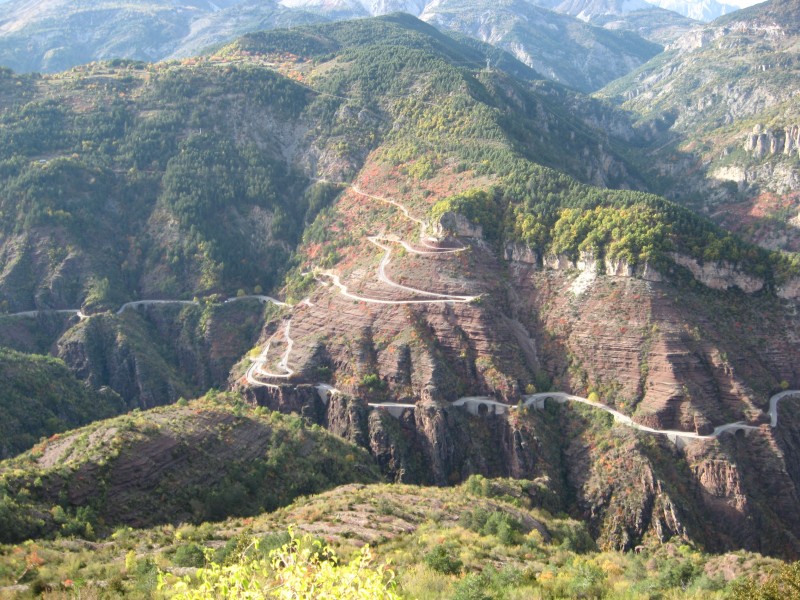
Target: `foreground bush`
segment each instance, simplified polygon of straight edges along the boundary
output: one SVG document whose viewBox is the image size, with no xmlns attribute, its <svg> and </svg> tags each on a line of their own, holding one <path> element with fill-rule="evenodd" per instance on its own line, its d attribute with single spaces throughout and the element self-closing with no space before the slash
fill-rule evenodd
<svg viewBox="0 0 800 600">
<path fill-rule="evenodd" d="M 373 558 L 369 546 L 364 546 L 349 563 L 341 563 L 332 548 L 306 535 L 298 538 L 290 528 L 290 541 L 266 556 L 259 552 L 259 541 L 255 540 L 234 563 L 226 565 L 211 562 L 204 568 L 198 570 L 194 577 L 188 576 L 177 580 L 164 572 L 159 574 L 159 589 L 169 596 L 184 600 L 204 600 L 209 598 L 248 599 L 277 598 L 283 600 L 325 599 L 360 600 L 394 600 L 400 598 L 395 592 L 394 573 L 384 564 L 377 567 L 372 566 Z"/>
</svg>

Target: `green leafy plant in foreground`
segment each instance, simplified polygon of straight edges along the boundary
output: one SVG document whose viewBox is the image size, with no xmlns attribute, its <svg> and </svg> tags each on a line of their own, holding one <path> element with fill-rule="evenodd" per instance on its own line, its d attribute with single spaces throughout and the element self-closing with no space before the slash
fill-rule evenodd
<svg viewBox="0 0 800 600">
<path fill-rule="evenodd" d="M 290 541 L 279 548 L 273 550 L 265 557 L 259 550 L 259 540 L 255 540 L 241 554 L 240 559 L 230 564 L 221 564 L 211 561 L 192 576 L 177 579 L 163 572 L 159 574 L 159 589 L 168 596 L 184 600 L 203 600 L 209 598 L 250 599 L 275 598 L 284 600 L 319 599 L 358 599 L 393 600 L 401 598 L 395 592 L 394 573 L 384 564 L 373 568 L 373 557 L 369 546 L 364 546 L 349 563 L 341 563 L 333 549 L 308 535 L 299 537 L 289 528 Z"/>
</svg>

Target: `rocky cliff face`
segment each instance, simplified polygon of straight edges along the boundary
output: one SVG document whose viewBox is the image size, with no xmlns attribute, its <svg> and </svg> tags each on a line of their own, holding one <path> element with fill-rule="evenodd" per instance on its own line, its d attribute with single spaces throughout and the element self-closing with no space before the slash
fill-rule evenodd
<svg viewBox="0 0 800 600">
<path fill-rule="evenodd" d="M 746 435 L 731 435 L 714 442 L 699 441 L 677 448 L 664 438 L 637 434 L 586 411 L 565 407 L 492 416 L 470 416 L 466 410 L 435 401 L 422 401 L 395 417 L 383 408 L 368 408 L 363 400 L 338 395 L 322 403 L 315 387 L 284 386 L 249 391 L 252 401 L 278 409 L 298 412 L 369 451 L 390 479 L 400 482 L 442 485 L 456 484 L 472 474 L 534 479 L 547 487 L 564 509 L 587 521 L 601 548 L 631 549 L 652 538 L 663 542 L 675 537 L 700 541 L 712 552 L 741 547 L 766 553 L 793 556 L 800 552 L 800 542 L 796 537 L 800 521 L 789 515 L 798 501 L 797 490 L 791 478 L 792 463 L 775 450 L 775 440 L 767 429 Z M 762 465 L 769 482 L 760 484 L 757 465 Z"/>
<path fill-rule="evenodd" d="M 797 493 L 786 457 L 776 444 L 776 432 L 765 424 L 768 396 L 784 382 L 800 385 L 800 372 L 794 359 L 800 338 L 800 322 L 779 298 L 759 291 L 762 285 L 727 265 L 700 265 L 677 256 L 672 266 L 629 265 L 623 261 L 599 261 L 584 253 L 575 262 L 564 256 L 540 256 L 524 246 L 511 244 L 503 249 L 503 259 L 481 238 L 463 237 L 468 250 L 435 256 L 394 253 L 383 271 L 388 279 L 405 287 L 394 287 L 376 277 L 381 252 L 342 254 L 342 279 L 355 298 L 342 296 L 338 288 L 321 285 L 311 290 L 310 303 L 292 311 L 290 366 L 295 372 L 289 382 L 271 381 L 278 387 L 253 389 L 253 401 L 277 409 L 298 412 L 369 450 L 392 480 L 448 485 L 473 473 L 545 479 L 568 510 L 589 520 L 594 535 L 604 547 L 631 548 L 651 537 L 663 540 L 676 536 L 699 540 L 716 550 L 745 547 L 778 554 L 796 555 L 799 525 L 778 515 L 794 509 Z M 667 438 L 611 424 L 603 412 L 571 407 L 481 415 L 451 404 L 460 396 L 485 395 L 514 406 L 525 393 L 546 389 L 567 390 L 586 396 L 596 392 L 603 402 L 649 427 L 709 434 L 720 424 L 743 420 L 761 427 L 742 437 L 729 432 L 716 440 L 699 440 L 673 445 Z M 445 294 L 480 295 L 479 301 L 403 305 L 414 289 Z M 413 230 L 391 205 L 370 205 L 375 218 L 394 233 Z M 336 205 L 340 215 L 354 214 L 370 201 L 356 194 L 345 194 Z M 757 487 L 760 464 L 772 474 L 768 492 L 781 500 L 776 510 Z M 340 392 L 325 401 L 313 385 L 322 371 Z M 267 361 L 275 369 L 287 346 L 279 344 Z M 367 405 L 388 402 L 414 403 L 414 408 L 380 408 Z M 741 533 L 730 533 L 729 523 L 740 523 Z M 385 179 L 380 190 L 392 189 L 391 179 Z M 378 304 L 372 298 L 399 304 Z M 462 233 L 477 234 L 465 226 Z"/>
<path fill-rule="evenodd" d="M 641 69 L 611 84 L 600 94 L 633 111 L 638 122 L 656 137 L 647 153 L 662 181 L 657 187 L 658 192 L 706 211 L 711 218 L 767 247 L 793 250 L 797 248 L 793 225 L 780 204 L 791 202 L 800 186 L 798 152 L 797 69 L 796 46 L 800 29 L 794 2 L 774 0 L 731 14 L 703 27 L 690 31 L 670 45 L 665 53 Z M 748 213 L 742 209 L 728 210 L 726 205 L 747 203 L 752 210 Z M 778 203 L 763 203 L 765 193 L 779 196 Z M 782 231 L 772 236 L 760 230 L 775 229 L 776 222 Z"/>
<path fill-rule="evenodd" d="M 120 315 L 97 315 L 77 324 L 58 339 L 57 353 L 78 377 L 94 388 L 110 387 L 122 397 L 128 409 L 153 407 L 173 402 L 181 397 L 188 398 L 194 397 L 213 387 L 222 387 L 233 364 L 251 348 L 263 323 L 263 305 L 254 301 L 208 306 L 204 308 L 157 305 L 128 310 Z"/>
<path fill-rule="evenodd" d="M 745 151 L 751 152 L 753 157 L 758 159 L 779 154 L 790 156 L 798 155 L 800 151 L 800 125 L 791 125 L 784 128 L 767 128 L 759 123 L 747 137 L 744 146 Z"/>
<path fill-rule="evenodd" d="M 711 289 L 724 290 L 732 288 L 737 288 L 747 293 L 751 294 L 761 290 L 764 286 L 763 280 L 745 273 L 737 269 L 732 265 L 724 263 L 701 264 L 693 258 L 675 253 L 671 253 L 672 260 L 677 264 L 687 268 L 691 272 L 695 279 Z"/>
</svg>

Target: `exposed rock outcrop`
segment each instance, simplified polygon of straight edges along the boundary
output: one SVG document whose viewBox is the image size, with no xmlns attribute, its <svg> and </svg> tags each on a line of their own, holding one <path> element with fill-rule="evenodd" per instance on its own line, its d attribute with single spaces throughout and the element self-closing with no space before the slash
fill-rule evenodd
<svg viewBox="0 0 800 600">
<path fill-rule="evenodd" d="M 700 264 L 695 258 L 676 253 L 670 253 L 671 259 L 677 264 L 687 268 L 696 279 L 708 287 L 719 290 L 726 290 L 735 287 L 749 294 L 757 292 L 764 287 L 764 280 L 745 273 L 728 263 L 724 262 L 717 262 Z"/>
<path fill-rule="evenodd" d="M 744 146 L 745 150 L 752 153 L 754 158 L 759 159 L 780 154 L 789 156 L 796 155 L 800 152 L 800 125 L 795 124 L 780 128 L 766 128 L 758 123 L 748 135 Z"/>
<path fill-rule="evenodd" d="M 564 271 L 575 269 L 583 273 L 588 272 L 596 274 L 602 273 L 609 276 L 629 278 L 636 278 L 651 282 L 662 281 L 663 276 L 648 263 L 633 265 L 621 258 L 605 258 L 600 262 L 589 252 L 583 252 L 575 262 L 564 254 L 554 255 L 546 255 L 543 259 L 543 265 L 547 268 L 559 271 Z"/>
<path fill-rule="evenodd" d="M 105 313 L 83 320 L 67 331 L 57 342 L 57 353 L 78 377 L 97 389 L 107 385 L 119 393 L 128 408 L 149 408 L 173 402 L 180 397 L 191 398 L 213 387 L 222 387 L 236 361 L 256 343 L 263 320 L 263 306 L 256 301 L 219 304 L 203 309 L 199 306 L 153 305 L 127 311 L 120 315 Z"/>
<path fill-rule="evenodd" d="M 778 287 L 777 294 L 780 298 L 794 300 L 800 298 L 800 278 L 792 278 L 784 283 L 784 284 Z"/>
<path fill-rule="evenodd" d="M 483 235 L 483 231 L 481 226 L 473 223 L 463 215 L 455 212 L 445 212 L 434 225 L 434 232 L 438 237 L 443 238 L 450 235 L 467 238 L 482 239 Z"/>
<path fill-rule="evenodd" d="M 505 256 L 506 260 L 516 263 L 521 263 L 529 265 L 538 265 L 542 260 L 538 253 L 533 250 L 528 246 L 523 244 L 508 244 L 505 249 Z"/>
</svg>

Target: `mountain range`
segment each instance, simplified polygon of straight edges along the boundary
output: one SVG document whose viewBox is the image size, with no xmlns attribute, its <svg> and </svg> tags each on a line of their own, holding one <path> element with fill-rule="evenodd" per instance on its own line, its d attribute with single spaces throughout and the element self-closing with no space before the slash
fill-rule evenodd
<svg viewBox="0 0 800 600">
<path fill-rule="evenodd" d="M 800 385 L 800 259 L 798 255 L 797 0 L 773 0 L 698 26 L 654 8 L 672 39 L 652 43 L 636 32 L 637 19 L 609 28 L 530 4 L 497 2 L 483 17 L 478 3 L 451 0 L 401 13 L 341 21 L 347 9 L 368 12 L 410 7 L 269 7 L 298 26 L 242 33 L 262 6 L 197 4 L 193 46 L 213 45 L 197 55 L 155 62 L 118 58 L 46 74 L 0 70 L 0 369 L 4 378 L 0 489 L 0 586 L 10 593 L 35 594 L 79 581 L 100 595 L 152 596 L 159 568 L 197 584 L 197 566 L 247 558 L 255 534 L 271 549 L 284 543 L 287 522 L 348 549 L 366 540 L 403 567 L 398 584 L 412 597 L 455 597 L 470 585 L 492 598 L 511 588 L 560 597 L 669 593 L 721 598 L 740 576 L 769 576 L 767 569 L 800 556 L 800 414 L 796 399 Z M 166 5 L 154 14 L 167 30 L 186 16 Z M 162 36 L 157 56 L 178 52 L 178 36 Z M 240 22 L 218 20 L 239 10 Z M 66 546 L 81 560 L 64 560 Z"/>
<path fill-rule="evenodd" d="M 607 87 L 600 94 L 632 112 L 640 124 L 656 132 L 648 155 L 668 178 L 669 183 L 658 191 L 674 198 L 681 198 L 726 226 L 769 248 L 798 250 L 798 244 L 793 223 L 798 214 L 798 106 L 796 101 L 798 66 L 795 48 L 799 40 L 797 2 L 777 1 L 745 9 L 685 35 L 674 43 L 673 49 Z"/>
<path fill-rule="evenodd" d="M 380 15 L 395 11 L 405 11 L 437 25 L 474 36 L 511 50 L 528 65 L 540 69 L 543 75 L 586 91 L 597 88 L 596 81 L 610 82 L 657 53 L 658 47 L 643 41 L 629 31 L 661 44 L 692 27 L 693 21 L 645 3 L 569 3 L 542 5 L 519 0 L 494 5 L 488 13 L 480 2 L 460 0 L 409 3 L 309 2 L 241 1 L 176 3 L 170 0 L 123 3 L 112 0 L 86 0 L 78 3 L 59 0 L 12 0 L 4 5 L 0 22 L 0 64 L 21 71 L 57 71 L 91 61 L 118 58 L 146 60 L 193 56 L 211 46 L 224 44 L 249 31 L 326 21 Z M 569 57 L 578 51 L 591 57 L 585 64 L 573 65 Z M 558 42 L 567 41 L 563 48 Z"/>
</svg>

